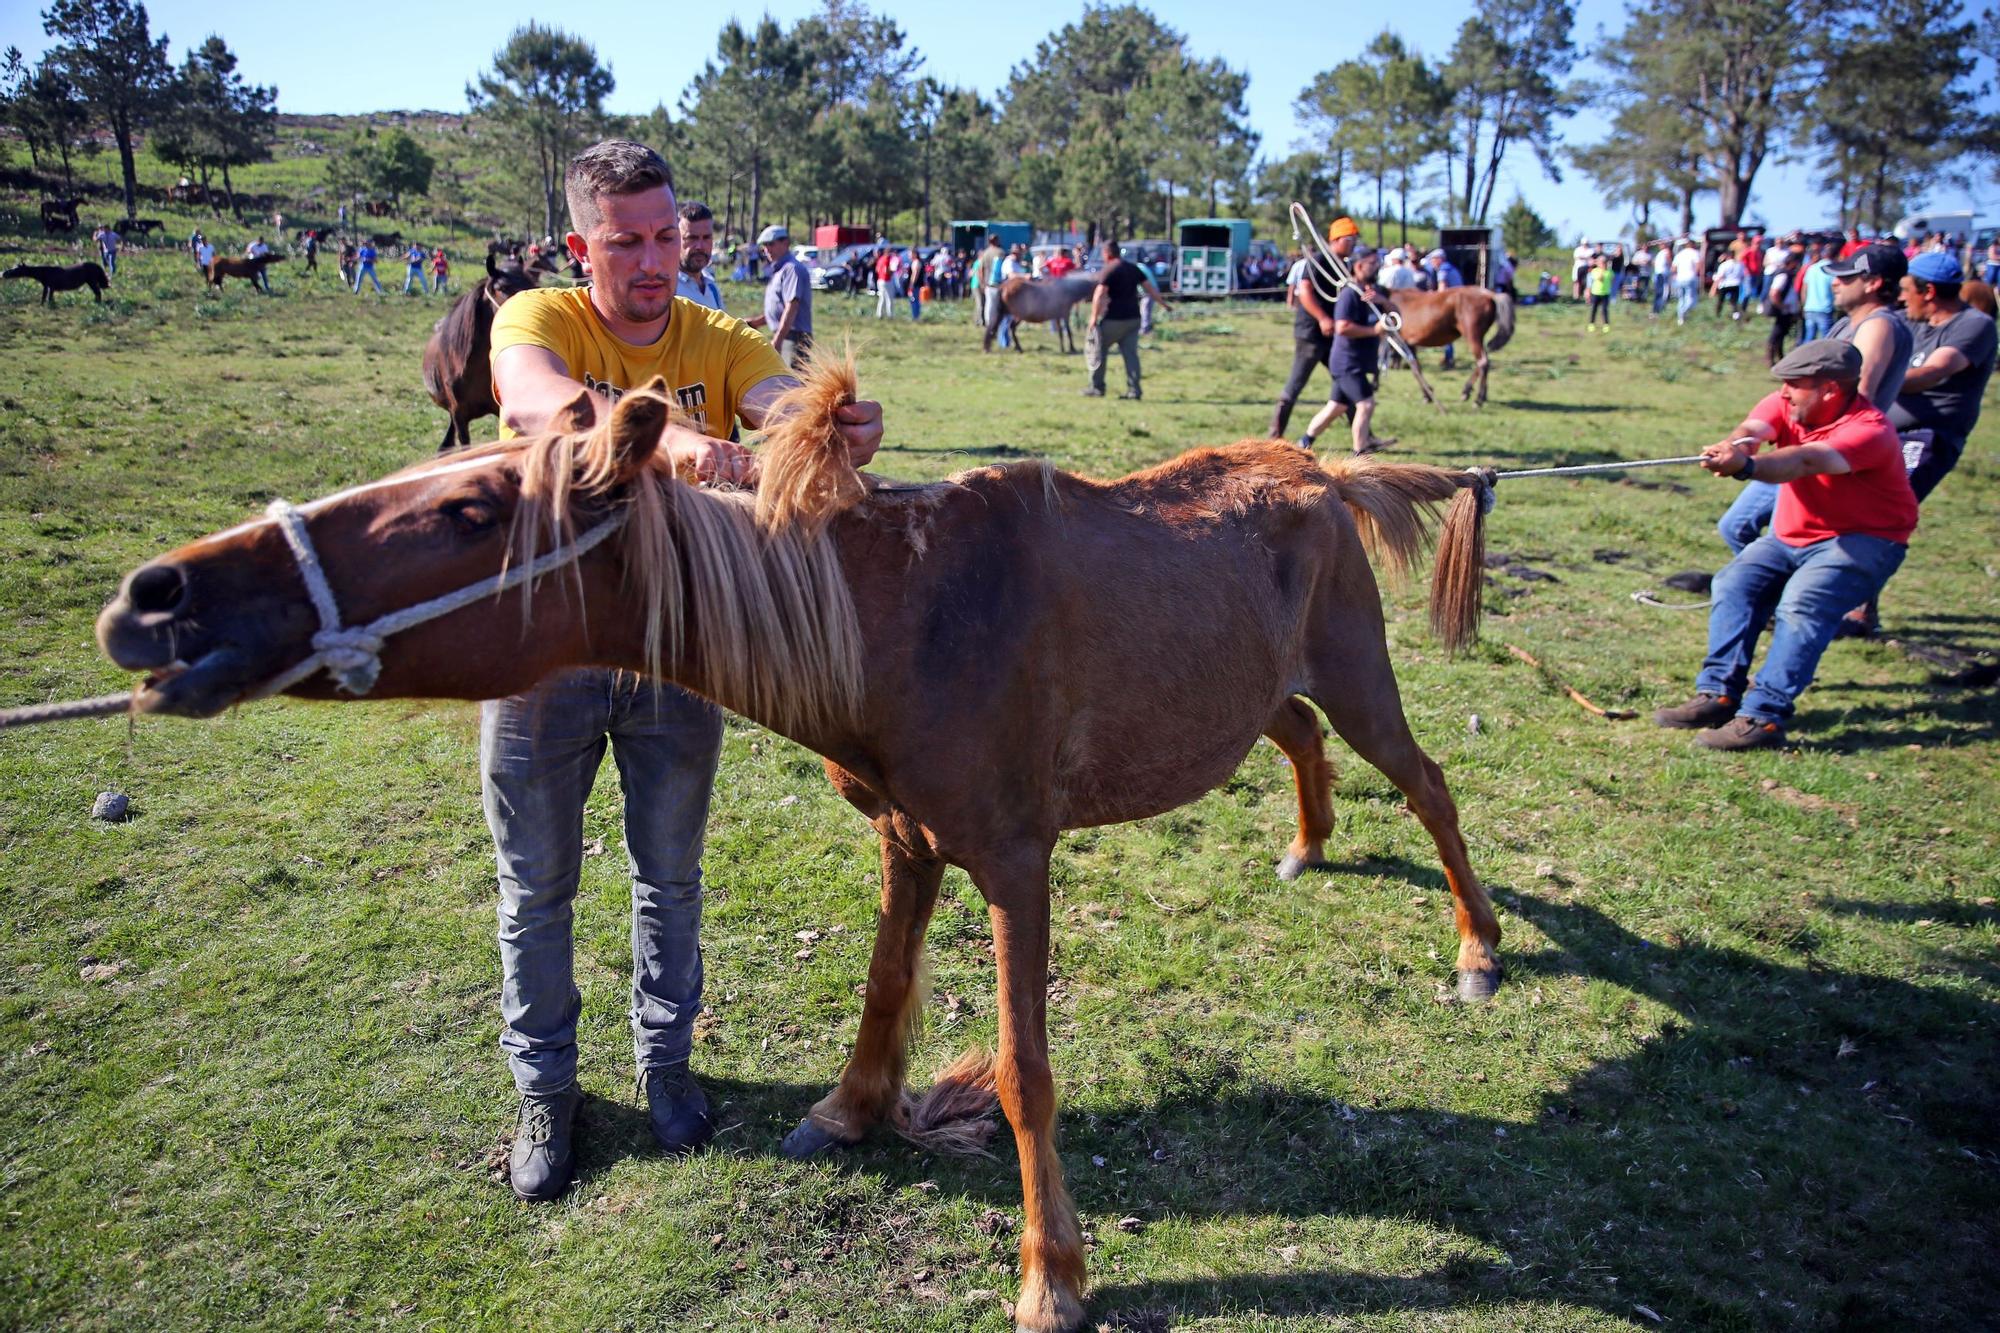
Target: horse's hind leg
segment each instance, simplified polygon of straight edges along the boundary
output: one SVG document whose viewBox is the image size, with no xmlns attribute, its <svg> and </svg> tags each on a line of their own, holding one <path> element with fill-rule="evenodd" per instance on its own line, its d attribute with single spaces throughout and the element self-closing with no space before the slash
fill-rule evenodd
<svg viewBox="0 0 2000 1333">
<path fill-rule="evenodd" d="M 1474 369 L 1466 384 L 1465 397 L 1473 397 L 1476 388 L 1475 406 L 1483 408 L 1487 399 L 1487 381 L 1490 362 L 1483 333 L 1474 331 L 1469 338 L 1474 356 Z"/>
<path fill-rule="evenodd" d="M 805 1159 L 829 1147 L 856 1142 L 888 1116 L 904 1085 L 908 1043 L 922 997 L 917 981 L 925 935 L 945 868 L 942 860 L 915 852 L 886 836 L 882 840 L 882 884 L 878 923 L 859 1030 L 850 1059 L 836 1088 L 816 1104 L 783 1144 L 785 1155 Z"/>
<path fill-rule="evenodd" d="M 1319 627 L 1319 646 L 1310 656 L 1310 696 L 1324 710 L 1334 730 L 1366 761 L 1378 769 L 1396 785 L 1434 840 L 1454 901 L 1456 925 L 1461 944 L 1457 959 L 1459 998 L 1484 1001 L 1495 992 L 1502 974 L 1497 949 L 1501 932 L 1486 894 L 1470 867 L 1454 804 L 1439 766 L 1418 746 L 1407 727 L 1378 612 L 1371 616 L 1337 616 Z"/>
<path fill-rule="evenodd" d="M 1295 697 L 1283 702 L 1263 731 L 1288 757 L 1294 773 L 1300 816 L 1299 831 L 1276 871 L 1281 879 L 1294 880 L 1307 870 L 1327 868 L 1323 846 L 1332 829 L 1331 785 L 1333 769 L 1325 754 L 1322 726 L 1310 705 Z"/>
<path fill-rule="evenodd" d="M 1005 1114 L 1015 1134 L 1023 1188 L 1023 1225 L 1020 1252 L 1020 1292 L 1013 1312 L 1017 1329 L 1026 1333 L 1067 1333 L 1082 1324 L 1085 1265 L 1080 1222 L 1065 1185 L 1055 1139 L 1056 1098 L 1048 1052 L 1046 1009 L 1050 925 L 1048 873 L 1050 846 L 1021 844 L 969 869 L 989 905 L 998 971 L 998 1044 L 995 1082 Z"/>
</svg>

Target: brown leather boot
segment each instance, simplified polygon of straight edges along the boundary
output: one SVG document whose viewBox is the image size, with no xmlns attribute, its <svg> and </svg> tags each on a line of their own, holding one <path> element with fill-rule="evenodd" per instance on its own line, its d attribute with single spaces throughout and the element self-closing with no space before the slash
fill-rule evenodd
<svg viewBox="0 0 2000 1333">
<path fill-rule="evenodd" d="M 1718 727 L 1732 719 L 1736 712 L 1736 701 L 1726 696 L 1704 693 L 1697 693 L 1690 702 L 1677 706 L 1659 708 L 1654 715 L 1656 724 L 1665 728 L 1694 729 Z"/>
</svg>

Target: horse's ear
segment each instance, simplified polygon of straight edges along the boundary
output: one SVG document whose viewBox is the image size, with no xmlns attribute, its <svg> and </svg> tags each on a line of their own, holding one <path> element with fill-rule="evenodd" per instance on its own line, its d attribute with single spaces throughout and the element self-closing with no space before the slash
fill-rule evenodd
<svg viewBox="0 0 2000 1333">
<path fill-rule="evenodd" d="M 611 410 L 610 433 L 616 467 L 621 478 L 633 476 L 650 461 L 670 417 L 669 399 L 649 386 L 646 390 L 626 393 Z M 656 377 L 655 386 L 664 383 Z"/>
<path fill-rule="evenodd" d="M 550 419 L 549 428 L 552 433 L 569 434 L 588 431 L 594 426 L 596 419 L 596 407 L 594 397 L 589 390 L 580 388 L 574 398 L 557 411 Z"/>
</svg>

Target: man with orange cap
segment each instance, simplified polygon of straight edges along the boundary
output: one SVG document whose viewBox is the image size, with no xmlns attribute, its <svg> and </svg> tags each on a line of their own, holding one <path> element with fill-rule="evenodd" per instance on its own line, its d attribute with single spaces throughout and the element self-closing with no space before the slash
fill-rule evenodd
<svg viewBox="0 0 2000 1333">
<path fill-rule="evenodd" d="M 1299 259 L 1288 273 L 1286 301 L 1294 312 L 1295 357 L 1291 371 L 1276 404 L 1268 435 L 1283 438 L 1293 408 L 1310 379 L 1314 366 L 1327 366 L 1335 333 L 1333 310 L 1336 293 L 1332 279 L 1322 269 L 1316 272 L 1311 256 Z M 1327 233 L 1328 247 L 1346 264 L 1351 264 L 1360 235 L 1359 225 L 1350 217 L 1342 216 L 1330 222 Z"/>
</svg>

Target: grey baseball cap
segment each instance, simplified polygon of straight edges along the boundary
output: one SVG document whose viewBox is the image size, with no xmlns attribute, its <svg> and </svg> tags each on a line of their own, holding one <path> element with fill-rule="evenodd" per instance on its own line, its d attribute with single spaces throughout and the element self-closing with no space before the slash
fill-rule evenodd
<svg viewBox="0 0 2000 1333">
<path fill-rule="evenodd" d="M 1773 378 L 1783 381 L 1823 379 L 1858 383 L 1862 368 L 1862 356 L 1858 348 L 1851 343 L 1836 338 L 1822 338 L 1801 344 L 1775 364 L 1771 371 Z"/>
<path fill-rule="evenodd" d="M 779 240 L 789 240 L 789 232 L 785 226 L 777 224 L 769 224 L 761 231 L 757 239 L 757 244 L 765 244 Z"/>
</svg>

